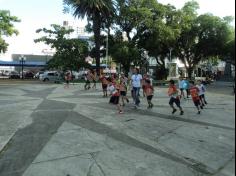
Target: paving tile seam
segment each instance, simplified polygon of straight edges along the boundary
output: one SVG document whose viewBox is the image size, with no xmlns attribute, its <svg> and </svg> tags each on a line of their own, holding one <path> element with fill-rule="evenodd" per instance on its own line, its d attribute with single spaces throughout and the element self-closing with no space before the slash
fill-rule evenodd
<svg viewBox="0 0 236 176">
<path fill-rule="evenodd" d="M 34 112 L 72 112 L 72 110 L 68 109 L 36 109 L 38 110 L 34 110 Z"/>
<path fill-rule="evenodd" d="M 96 152 L 98 153 L 94 153 L 90 154 L 96 165 L 99 169 L 103 175 L 103 176 L 107 176 L 106 175 L 102 167 L 98 162 L 97 160 L 97 156 L 98 156 L 100 152 Z"/>
<path fill-rule="evenodd" d="M 88 159 L 92 159 L 92 157 L 87 158 L 89 157 L 83 157 L 81 156 L 92 155 L 90 154 L 95 152 L 91 152 L 89 153 L 82 153 L 71 155 L 67 155 L 69 156 L 55 158 L 53 159 L 40 161 L 36 162 L 32 162 L 33 165 L 35 165 L 43 163 L 52 162 L 56 161 L 61 160 L 72 158 L 79 158 Z"/>
<path fill-rule="evenodd" d="M 41 144 L 40 145 L 40 150 L 36 149 L 34 152 L 36 153 L 30 155 L 31 158 L 26 158 L 29 160 L 33 161 L 34 159 L 40 152 L 47 143 L 51 138 L 57 131 L 58 130 L 54 130 L 54 132 L 37 139 L 37 143 Z M 20 137 L 16 135 L 19 134 L 16 132 L 8 142 L 6 146 L 4 148 L 7 150 L 2 150 L 2 152 L 0 154 L 0 168 L 2 167 L 1 165 L 3 164 L 3 169 L 5 169 L 4 167 L 4 163 L 5 162 L 1 163 L 1 159 L 2 161 L 6 160 L 3 158 L 7 158 L 10 156 L 5 156 L 8 154 L 6 154 L 9 148 L 10 147 L 14 147 L 17 145 L 12 145 L 12 143 L 14 143 L 15 138 L 19 138 Z M 15 173 L 19 173 L 19 176 L 21 176 L 23 173 L 29 166 L 32 162 L 28 163 L 23 163 L 24 167 L 20 169 L 16 169 L 14 172 L 10 171 L 9 173 L 9 171 L 2 173 L 1 174 L 1 170 L 0 172 L 0 176 L 2 174 L 10 173 L 9 175 L 12 176 L 14 176 L 10 174 Z M 35 135 L 30 134 L 28 135 L 23 136 L 27 138 L 31 138 Z M 57 128 L 59 128 L 61 124 L 65 121 L 66 118 L 63 119 Z M 25 129 L 25 128 L 29 128 L 35 123 L 32 123 L 32 124 L 28 126 L 23 129 L 21 129 L 21 131 Z M 10 161 L 15 157 L 10 157 Z M 15 165 L 14 162 L 11 162 L 11 164 Z M 42 144 L 39 139 L 41 139 L 41 142 L 43 142 L 43 146 Z M 17 144 L 19 148 L 19 146 L 18 142 Z M 23 142 L 23 143 L 25 142 L 21 141 L 19 142 Z M 24 150 L 25 152 L 25 149 L 21 149 Z M 23 158 L 25 156 L 24 154 Z M 9 168 L 6 169 L 9 170 Z M 19 166 L 14 166 L 17 167 Z M 52 132 L 52 130 L 50 131 Z M 9 155 L 9 152 L 8 153 Z"/>
<path fill-rule="evenodd" d="M 213 176 L 219 173 L 232 161 L 233 161 L 234 157 L 235 159 L 235 153 L 227 162 L 216 171 L 213 175 Z M 221 176 L 226 176 L 224 174 Z M 221 174 L 222 174 L 222 173 L 221 172 Z"/>
<path fill-rule="evenodd" d="M 1 176 L 6 174 L 12 176 L 21 176 L 23 173 L 29 166 L 42 149 L 56 132 L 61 125 L 65 120 L 70 112 L 66 111 L 58 111 L 61 112 L 65 112 L 66 117 L 62 117 L 58 118 L 54 116 L 54 117 L 49 116 L 49 113 L 47 117 L 42 115 L 43 119 L 39 118 L 41 114 L 35 111 L 39 108 L 41 104 L 45 103 L 46 99 L 42 98 L 43 100 L 32 112 L 30 116 L 33 120 L 33 122 L 25 127 L 16 131 L 3 148 L 5 149 L 0 152 L 0 174 Z M 19 163 L 17 158 L 27 158 L 24 162 Z M 34 143 L 25 143 L 25 141 L 31 141 Z M 27 153 L 27 149 L 31 150 L 31 153 Z M 54 123 L 50 122 L 54 119 Z M 8 160 L 8 164 L 4 162 Z M 47 94 L 51 94 L 48 91 Z M 46 135 L 42 135 L 43 132 Z M 33 145 L 36 148 L 32 148 Z"/>
<path fill-rule="evenodd" d="M 25 169 L 20 169 L 18 170 L 7 172 L 0 176 L 21 176 Z M 0 174 L 2 174 L 1 171 Z"/>
<path fill-rule="evenodd" d="M 203 126 L 209 126 L 223 129 L 230 130 L 235 130 L 235 128 L 226 126 L 219 125 L 206 122 L 198 121 L 190 119 L 188 119 L 176 116 L 163 114 L 155 112 L 153 112 L 141 109 L 135 109 L 131 110 L 131 109 L 125 112 L 131 112 L 135 114 L 140 114 L 155 117 L 165 119 L 177 121 L 193 124 Z M 101 104 L 102 103 L 98 104 L 97 108 L 99 107 L 105 109 L 103 108 L 108 108 Z M 94 104 L 85 104 L 89 106 L 94 106 Z"/>
<path fill-rule="evenodd" d="M 186 158 L 181 158 L 174 155 L 172 155 L 166 152 L 149 145 L 138 140 L 125 134 L 123 134 L 103 124 L 101 124 L 97 122 L 90 118 L 76 112 L 78 115 L 76 119 L 71 117 L 70 117 L 66 120 L 73 123 L 81 127 L 97 133 L 99 134 L 106 135 L 111 138 L 115 140 L 136 148 L 141 149 L 150 153 L 152 153 L 163 158 L 165 158 L 183 165 L 187 166 L 187 167 L 192 169 L 203 174 L 211 174 L 213 171 L 205 165 L 204 164 L 199 162 L 192 159 L 191 160 L 191 161 L 184 159 Z"/>
<path fill-rule="evenodd" d="M 149 112 L 142 110 L 139 110 L 139 112 L 141 111 L 142 114 L 152 116 L 159 118 L 173 120 L 182 122 L 187 123 L 203 126 L 209 126 L 223 129 L 228 130 L 234 130 L 236 129 L 231 127 L 219 125 L 206 122 L 198 121 L 190 119 L 187 119 L 180 117 L 168 115 L 163 114 L 154 112 Z"/>
</svg>

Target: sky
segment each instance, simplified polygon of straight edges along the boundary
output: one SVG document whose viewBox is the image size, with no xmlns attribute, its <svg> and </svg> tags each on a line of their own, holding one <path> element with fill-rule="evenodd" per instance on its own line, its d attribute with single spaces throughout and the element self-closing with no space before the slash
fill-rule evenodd
<svg viewBox="0 0 236 176">
<path fill-rule="evenodd" d="M 63 14 L 63 0 L 41 0 L 37 1 L 31 0 L 0 0 L 0 10 L 9 10 L 12 16 L 17 16 L 22 21 L 15 24 L 15 28 L 19 30 L 19 35 L 6 38 L 7 43 L 9 43 L 8 52 L 5 54 L 0 54 L 0 60 L 11 60 L 11 54 L 43 54 L 42 50 L 47 48 L 47 46 L 41 43 L 34 43 L 34 39 L 39 38 L 39 35 L 35 33 L 36 30 L 44 27 L 49 28 L 50 24 L 58 24 L 62 25 L 64 21 L 69 21 L 70 24 L 82 27 L 86 25 L 86 20 L 80 20 L 76 19 L 70 14 Z M 208 13 L 221 17 L 228 16 L 235 16 L 235 0 L 197 0 L 200 6 L 199 14 Z M 158 0 L 158 2 L 165 4 L 170 4 L 174 5 L 177 9 L 181 8 L 187 0 Z"/>
</svg>

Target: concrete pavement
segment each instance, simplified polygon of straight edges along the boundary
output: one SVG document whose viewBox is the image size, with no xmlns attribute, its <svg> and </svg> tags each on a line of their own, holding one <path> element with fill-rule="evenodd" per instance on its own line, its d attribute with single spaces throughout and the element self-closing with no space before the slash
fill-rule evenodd
<svg viewBox="0 0 236 176">
<path fill-rule="evenodd" d="M 0 176 L 7 176 L 235 176 L 235 108 L 235 98 L 231 95 L 217 94 L 213 91 L 206 93 L 209 104 L 203 111 L 201 115 L 197 115 L 191 100 L 183 100 L 182 105 L 185 111 L 185 116 L 172 115 L 168 103 L 168 98 L 166 94 L 166 88 L 156 88 L 154 101 L 155 107 L 151 110 L 147 110 L 146 100 L 142 99 L 141 107 L 136 111 L 131 104 L 125 105 L 125 114 L 119 115 L 114 106 L 108 104 L 108 99 L 102 97 L 102 91 L 83 91 L 83 85 L 73 85 L 68 89 L 64 89 L 63 85 L 43 84 L 16 84 L 12 85 L 0 85 Z"/>
</svg>

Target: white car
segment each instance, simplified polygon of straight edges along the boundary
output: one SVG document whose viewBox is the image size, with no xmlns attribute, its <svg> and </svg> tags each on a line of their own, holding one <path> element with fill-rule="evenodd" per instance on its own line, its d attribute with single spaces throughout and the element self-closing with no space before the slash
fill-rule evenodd
<svg viewBox="0 0 236 176">
<path fill-rule="evenodd" d="M 39 72 L 35 74 L 34 78 L 39 79 L 40 75 L 44 73 L 44 71 L 39 71 Z"/>
<path fill-rule="evenodd" d="M 45 82 L 48 81 L 54 81 L 55 82 L 59 80 L 60 78 L 60 74 L 56 71 L 48 71 L 46 72 L 45 72 L 39 76 L 39 78 L 40 80 Z"/>
</svg>

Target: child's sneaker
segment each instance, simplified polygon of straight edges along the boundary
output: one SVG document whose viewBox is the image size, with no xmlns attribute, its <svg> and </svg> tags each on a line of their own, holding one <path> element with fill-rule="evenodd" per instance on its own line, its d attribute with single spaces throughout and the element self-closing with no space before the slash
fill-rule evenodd
<svg viewBox="0 0 236 176">
<path fill-rule="evenodd" d="M 174 109 L 172 112 L 172 114 L 176 114 L 174 113 L 177 112 L 177 109 Z"/>
<path fill-rule="evenodd" d="M 180 115 L 184 115 L 184 111 L 182 111 L 181 110 Z"/>
<path fill-rule="evenodd" d="M 201 114 L 201 111 L 198 111 L 198 114 Z"/>
<path fill-rule="evenodd" d="M 119 111 L 119 114 L 124 114 L 124 112 L 123 111 Z"/>
</svg>

